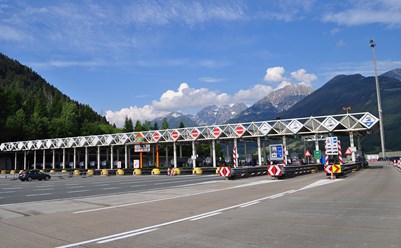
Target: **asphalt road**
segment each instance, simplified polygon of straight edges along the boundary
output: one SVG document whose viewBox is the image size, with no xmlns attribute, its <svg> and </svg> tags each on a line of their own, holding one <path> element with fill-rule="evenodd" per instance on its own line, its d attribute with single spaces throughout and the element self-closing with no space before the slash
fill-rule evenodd
<svg viewBox="0 0 401 248">
<path fill-rule="evenodd" d="M 272 180 L 266 176 L 232 181 L 214 179 L 210 182 L 126 193 L 25 203 L 0 205 L 0 238 L 2 246 L 7 247 L 199 247 L 350 247 L 401 247 L 401 172 L 390 166 L 384 168 L 368 169 L 354 173 L 343 179 L 330 180 L 322 173 L 301 176 L 284 180 Z M 194 179 L 199 177 L 184 177 Z M 180 180 L 181 176 L 173 179 Z"/>
</svg>

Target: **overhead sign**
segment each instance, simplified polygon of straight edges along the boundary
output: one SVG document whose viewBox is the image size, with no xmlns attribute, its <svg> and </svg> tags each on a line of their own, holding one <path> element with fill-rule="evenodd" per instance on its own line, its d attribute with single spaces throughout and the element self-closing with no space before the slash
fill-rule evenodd
<svg viewBox="0 0 401 248">
<path fill-rule="evenodd" d="M 221 167 L 219 171 L 219 175 L 222 176 L 226 177 L 230 177 L 231 173 L 231 171 L 230 167 Z"/>
<path fill-rule="evenodd" d="M 361 121 L 365 126 L 369 128 L 375 124 L 379 119 L 369 113 L 366 113 L 361 119 Z"/>
<path fill-rule="evenodd" d="M 267 135 L 270 131 L 272 127 L 267 123 L 266 122 L 262 124 L 259 129 L 262 133 L 263 135 Z"/>
<path fill-rule="evenodd" d="M 306 157 L 310 157 L 313 155 L 308 151 L 310 150 L 306 150 L 304 156 Z"/>
<path fill-rule="evenodd" d="M 140 131 L 135 137 L 135 141 L 138 142 L 142 142 L 144 138 L 144 136 Z"/>
<path fill-rule="evenodd" d="M 297 133 L 302 127 L 302 123 L 301 123 L 297 120 L 296 119 L 292 120 L 289 124 L 288 127 L 293 133 Z"/>
<path fill-rule="evenodd" d="M 215 138 L 218 138 L 216 137 L 220 136 L 221 132 L 221 129 L 217 126 L 213 128 L 212 133 Z"/>
<path fill-rule="evenodd" d="M 321 157 L 321 151 L 319 150 L 314 150 L 314 158 L 316 159 L 320 159 Z"/>
<path fill-rule="evenodd" d="M 180 134 L 179 133 L 177 130 L 173 130 L 171 133 L 171 136 L 174 141 L 176 141 L 178 138 Z"/>
<path fill-rule="evenodd" d="M 322 124 L 326 129 L 330 131 L 334 130 L 334 128 L 340 123 L 337 120 L 330 116 L 326 118 L 322 123 Z"/>
<path fill-rule="evenodd" d="M 199 130 L 196 128 L 195 128 L 191 131 L 191 135 L 195 140 L 199 135 Z"/>
<path fill-rule="evenodd" d="M 161 134 L 157 131 L 153 133 L 153 140 L 157 142 L 157 140 L 158 142 L 161 137 Z"/>
<path fill-rule="evenodd" d="M 238 136 L 242 136 L 244 134 L 245 130 L 244 126 L 240 124 L 236 126 L 235 131 L 235 132 Z"/>
<path fill-rule="evenodd" d="M 281 144 L 272 144 L 274 145 L 269 145 L 270 156 L 270 160 L 283 160 L 283 145 Z"/>
<path fill-rule="evenodd" d="M 282 176 L 283 170 L 282 171 L 282 166 L 280 165 L 269 165 L 268 168 L 268 175 L 271 176 Z"/>
</svg>

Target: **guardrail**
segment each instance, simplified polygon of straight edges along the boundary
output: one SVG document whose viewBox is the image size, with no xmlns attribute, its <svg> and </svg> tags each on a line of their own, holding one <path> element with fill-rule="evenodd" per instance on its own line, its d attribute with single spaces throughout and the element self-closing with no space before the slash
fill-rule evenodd
<svg viewBox="0 0 401 248">
<path fill-rule="evenodd" d="M 267 169 L 268 171 L 268 175 L 277 179 L 294 177 L 300 175 L 305 174 L 316 173 L 317 171 L 322 169 L 322 165 L 315 164 L 311 164 L 296 166 L 285 166 L 281 164 L 277 164 L 279 165 L 268 165 Z"/>
<path fill-rule="evenodd" d="M 325 166 L 325 171 L 326 175 L 326 176 L 330 176 L 333 174 L 337 177 L 341 177 L 346 175 L 354 171 L 361 170 L 359 169 L 363 168 L 363 163 L 361 162 L 357 162 L 355 163 L 351 163 L 330 165 Z M 326 169 L 328 166 L 329 168 L 330 169 Z"/>
</svg>

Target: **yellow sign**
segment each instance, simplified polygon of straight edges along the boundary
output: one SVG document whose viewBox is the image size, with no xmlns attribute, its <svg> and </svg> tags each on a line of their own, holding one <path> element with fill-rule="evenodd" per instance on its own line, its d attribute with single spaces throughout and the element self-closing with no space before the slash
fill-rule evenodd
<svg viewBox="0 0 401 248">
<path fill-rule="evenodd" d="M 332 172 L 335 173 L 341 173 L 341 164 L 334 164 L 336 165 L 332 165 Z"/>
</svg>

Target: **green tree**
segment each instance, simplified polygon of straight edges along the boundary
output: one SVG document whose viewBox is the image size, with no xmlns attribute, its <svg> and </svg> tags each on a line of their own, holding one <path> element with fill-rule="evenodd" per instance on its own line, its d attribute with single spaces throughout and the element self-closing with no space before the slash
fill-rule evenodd
<svg viewBox="0 0 401 248">
<path fill-rule="evenodd" d="M 138 132 L 141 131 L 143 131 L 143 127 L 139 119 L 138 121 L 137 119 L 134 130 Z"/>
<path fill-rule="evenodd" d="M 133 130 L 134 126 L 133 128 L 133 122 L 131 118 L 128 118 L 128 116 L 126 116 L 123 129 L 123 132 L 133 132 L 134 128 Z"/>
<path fill-rule="evenodd" d="M 162 122 L 162 129 L 164 130 L 165 129 L 169 129 L 169 125 L 167 119 L 168 118 L 164 118 Z"/>
<path fill-rule="evenodd" d="M 157 122 L 155 121 L 153 125 L 153 128 L 151 129 L 155 130 L 159 130 L 159 127 Z"/>
<path fill-rule="evenodd" d="M 14 115 L 8 117 L 6 123 L 6 129 L 8 130 L 10 138 L 16 140 L 23 140 L 25 139 L 25 135 L 24 135 L 26 119 L 25 114 L 23 109 L 18 109 Z"/>
<path fill-rule="evenodd" d="M 149 120 L 147 120 L 145 121 L 144 122 L 142 126 L 143 126 L 143 131 L 149 131 L 151 128 L 151 122 Z"/>
<path fill-rule="evenodd" d="M 184 128 L 185 126 L 183 122 L 181 121 L 179 124 L 179 128 Z"/>
</svg>

